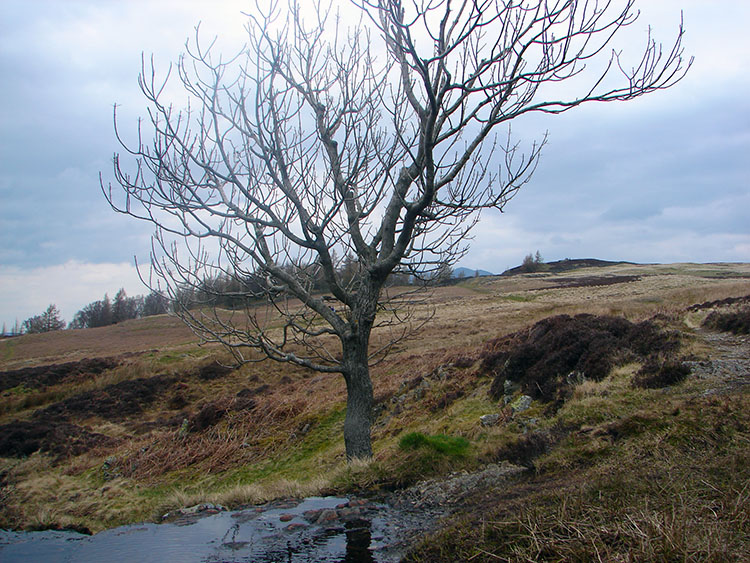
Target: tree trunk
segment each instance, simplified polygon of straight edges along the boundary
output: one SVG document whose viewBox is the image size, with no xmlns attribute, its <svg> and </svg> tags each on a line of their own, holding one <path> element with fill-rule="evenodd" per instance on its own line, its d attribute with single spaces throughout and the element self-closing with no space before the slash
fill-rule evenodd
<svg viewBox="0 0 750 563">
<path fill-rule="evenodd" d="M 369 371 L 368 358 L 369 330 L 367 334 L 349 339 L 344 343 L 343 354 L 344 373 L 347 389 L 347 407 L 344 425 L 344 435 L 347 460 L 372 458 L 371 433 L 373 398 L 373 389 Z"/>
</svg>

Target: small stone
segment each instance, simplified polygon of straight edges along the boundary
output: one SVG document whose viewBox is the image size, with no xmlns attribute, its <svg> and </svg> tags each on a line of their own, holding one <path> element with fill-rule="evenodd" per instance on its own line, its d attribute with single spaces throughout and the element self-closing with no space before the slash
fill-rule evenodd
<svg viewBox="0 0 750 563">
<path fill-rule="evenodd" d="M 523 412 L 529 409 L 533 400 L 530 396 L 526 395 L 522 395 L 509 405 L 515 413 Z"/>
<path fill-rule="evenodd" d="M 488 427 L 494 426 L 498 424 L 500 416 L 499 414 L 487 414 L 480 417 L 480 422 L 481 426 Z"/>
<path fill-rule="evenodd" d="M 518 384 L 506 379 L 503 384 L 504 390 L 504 394 L 507 395 L 512 395 L 518 390 L 520 386 Z"/>
<path fill-rule="evenodd" d="M 294 517 L 294 515 L 292 514 L 284 514 L 280 516 L 279 519 L 282 522 L 287 522 L 291 521 Z"/>
<path fill-rule="evenodd" d="M 359 507 L 349 507 L 347 508 L 343 508 L 337 511 L 339 516 L 342 520 L 346 521 L 354 519 L 359 518 L 361 512 Z"/>
<path fill-rule="evenodd" d="M 322 510 L 308 510 L 303 513 L 303 518 L 309 522 L 315 522 L 318 518 L 319 517 Z"/>
<path fill-rule="evenodd" d="M 285 527 L 285 530 L 291 532 L 307 527 L 305 524 L 301 523 L 291 523 Z"/>
<path fill-rule="evenodd" d="M 334 510 L 323 510 L 316 521 L 316 524 L 324 524 L 332 522 L 338 518 L 337 512 Z"/>
</svg>

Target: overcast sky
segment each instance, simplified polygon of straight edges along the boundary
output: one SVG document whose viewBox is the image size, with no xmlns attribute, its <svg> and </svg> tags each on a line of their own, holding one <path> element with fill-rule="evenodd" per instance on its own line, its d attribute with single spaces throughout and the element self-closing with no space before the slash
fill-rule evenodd
<svg viewBox="0 0 750 563">
<path fill-rule="evenodd" d="M 696 59 L 689 76 L 672 89 L 627 103 L 589 106 L 561 116 L 528 119 L 513 129 L 526 142 L 549 131 L 549 141 L 534 179 L 507 207 L 505 213 L 484 214 L 464 266 L 498 272 L 519 264 L 525 255 L 538 249 L 546 260 L 586 257 L 641 262 L 677 262 L 750 261 L 750 42 L 746 38 L 746 24 L 750 19 L 750 1 L 708 2 L 704 0 L 641 0 L 642 18 L 630 32 L 639 49 L 649 23 L 665 45 L 674 39 L 682 9 L 686 29 L 685 50 Z M 176 59 L 199 20 L 206 35 L 218 34 L 227 53 L 243 44 L 243 11 L 253 2 L 232 0 L 1 0 L 0 31 L 0 322 L 10 327 L 56 303 L 68 322 L 82 306 L 122 287 L 131 295 L 147 292 L 134 272 L 133 257 L 147 261 L 151 232 L 148 225 L 111 212 L 99 189 L 98 172 L 111 179 L 111 155 L 118 150 L 112 127 L 112 104 L 121 105 L 120 122 L 133 127 L 145 108 L 136 84 L 142 53 L 154 54 L 159 69 Z"/>
</svg>

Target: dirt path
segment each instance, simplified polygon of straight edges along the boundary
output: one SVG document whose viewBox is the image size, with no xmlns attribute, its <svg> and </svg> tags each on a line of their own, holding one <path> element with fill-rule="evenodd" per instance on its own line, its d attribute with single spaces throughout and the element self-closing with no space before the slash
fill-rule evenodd
<svg viewBox="0 0 750 563">
<path fill-rule="evenodd" d="M 704 392 L 704 395 L 721 394 L 731 393 L 741 387 L 750 384 L 750 335 L 735 335 L 728 333 L 699 329 L 698 335 L 711 349 L 711 358 L 707 360 L 688 362 L 691 367 L 691 376 L 706 380 L 709 386 Z"/>
</svg>

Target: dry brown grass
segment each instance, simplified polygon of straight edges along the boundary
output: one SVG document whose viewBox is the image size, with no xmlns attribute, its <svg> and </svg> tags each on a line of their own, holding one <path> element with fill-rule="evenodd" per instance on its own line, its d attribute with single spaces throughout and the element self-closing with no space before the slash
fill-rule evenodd
<svg viewBox="0 0 750 563">
<path fill-rule="evenodd" d="M 79 330 L 68 330 L 24 336 L 0 341 L 0 369 L 14 369 L 22 367 L 72 361 L 88 357 L 105 357 L 156 350 L 162 351 L 168 348 L 191 346 L 197 342 L 195 335 L 175 317 L 160 315 L 128 321 L 107 327 Z"/>
<path fill-rule="evenodd" d="M 269 484 L 250 484 L 236 485 L 224 490 L 217 491 L 210 488 L 203 490 L 174 490 L 156 509 L 157 514 L 164 514 L 171 510 L 203 503 L 209 503 L 227 506 L 238 506 L 250 504 L 259 504 L 282 498 L 302 498 L 319 494 L 321 490 L 330 486 L 330 480 L 321 477 L 316 478 L 302 482 L 296 480 L 280 479 Z"/>
</svg>

